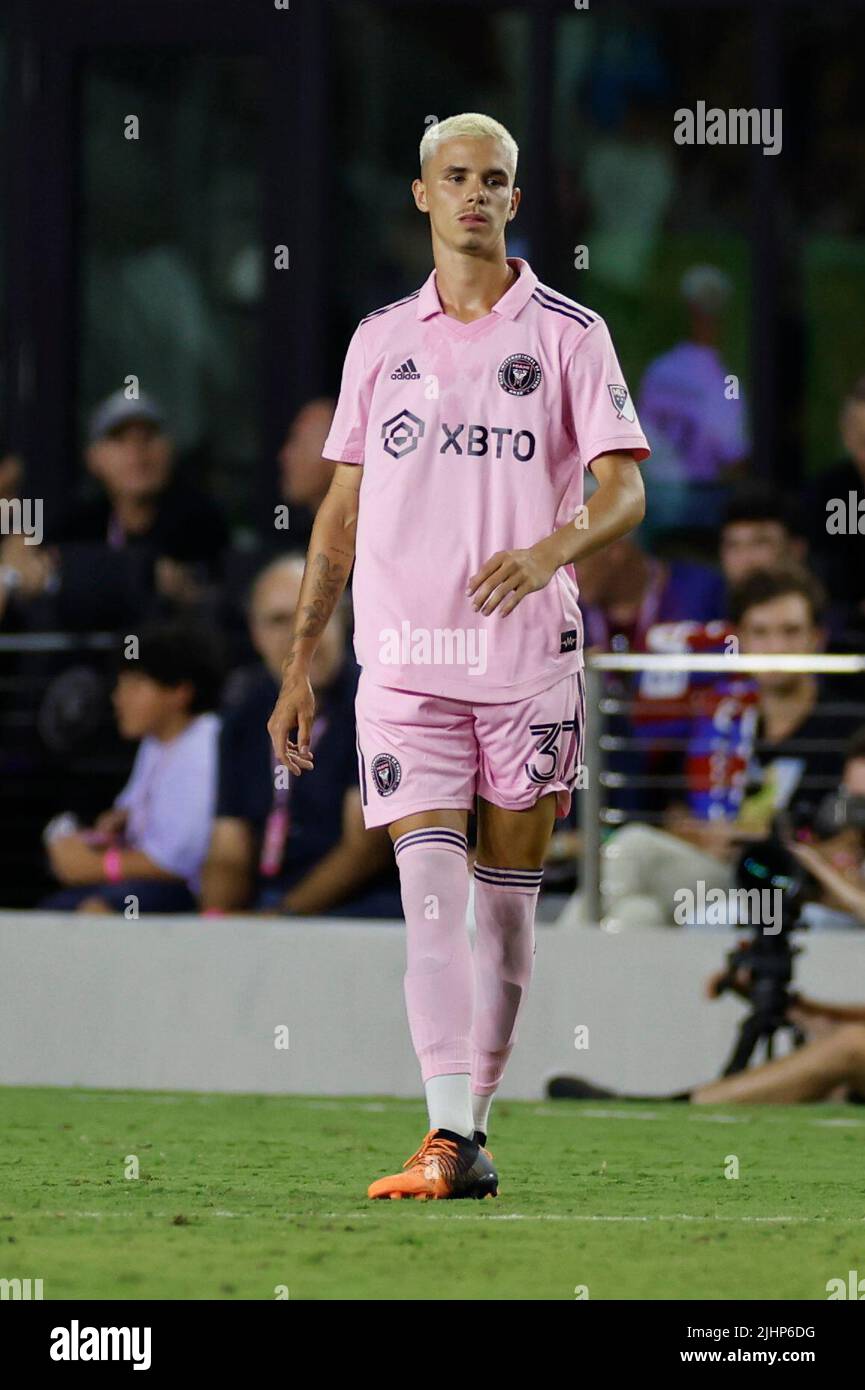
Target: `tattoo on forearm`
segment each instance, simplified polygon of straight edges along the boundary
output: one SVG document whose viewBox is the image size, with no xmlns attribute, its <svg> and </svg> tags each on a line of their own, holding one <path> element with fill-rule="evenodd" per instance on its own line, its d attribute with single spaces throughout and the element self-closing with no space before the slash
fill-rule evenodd
<svg viewBox="0 0 865 1390">
<path fill-rule="evenodd" d="M 312 601 L 300 607 L 296 616 L 291 649 L 284 665 L 289 666 L 294 662 L 294 642 L 299 638 L 314 638 L 320 636 L 331 616 L 346 582 L 350 568 L 345 567 L 331 560 L 328 555 L 319 553 L 312 561 L 309 568 L 313 579 Z"/>
</svg>

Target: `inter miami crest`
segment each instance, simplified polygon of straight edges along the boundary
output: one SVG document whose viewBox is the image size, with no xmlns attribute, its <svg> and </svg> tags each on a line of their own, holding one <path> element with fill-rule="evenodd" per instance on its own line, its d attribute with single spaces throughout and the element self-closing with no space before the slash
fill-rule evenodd
<svg viewBox="0 0 865 1390">
<path fill-rule="evenodd" d="M 533 392 L 540 384 L 542 375 L 540 366 L 536 359 L 526 353 L 518 353 L 510 356 L 500 365 L 498 372 L 498 381 L 503 390 L 512 395 L 525 396 Z"/>
<path fill-rule="evenodd" d="M 613 405 L 617 413 L 617 418 L 633 422 L 635 418 L 634 408 L 627 388 L 622 384 L 609 384 L 608 389 Z"/>
<path fill-rule="evenodd" d="M 390 754 L 380 753 L 373 760 L 371 766 L 371 773 L 376 789 L 381 796 L 389 796 L 397 790 L 401 780 L 401 766 L 397 759 Z"/>
</svg>

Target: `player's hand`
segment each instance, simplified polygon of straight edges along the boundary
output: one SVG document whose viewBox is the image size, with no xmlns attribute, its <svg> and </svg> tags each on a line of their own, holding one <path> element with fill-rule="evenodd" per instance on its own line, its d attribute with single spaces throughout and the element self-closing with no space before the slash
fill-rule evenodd
<svg viewBox="0 0 865 1390">
<path fill-rule="evenodd" d="M 302 672 L 289 670 L 284 678 L 282 688 L 267 726 L 276 760 L 287 767 L 292 774 L 297 775 L 313 768 L 313 758 L 310 748 L 310 737 L 315 711 L 315 699 L 308 677 Z M 289 734 L 297 729 L 296 743 L 289 738 Z"/>
<path fill-rule="evenodd" d="M 489 616 L 501 603 L 501 617 L 511 612 L 527 594 L 545 588 L 557 567 L 537 545 L 530 548 L 496 552 L 468 581 L 467 594 L 474 597 L 473 608 Z"/>
</svg>

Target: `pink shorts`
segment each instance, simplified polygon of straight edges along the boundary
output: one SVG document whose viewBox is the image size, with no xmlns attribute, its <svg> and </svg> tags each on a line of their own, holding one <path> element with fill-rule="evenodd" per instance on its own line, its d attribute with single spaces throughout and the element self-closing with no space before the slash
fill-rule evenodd
<svg viewBox="0 0 865 1390">
<path fill-rule="evenodd" d="M 372 684 L 362 670 L 355 701 L 359 776 L 365 827 L 379 827 L 417 812 L 450 808 L 474 810 L 476 795 L 506 809 L 521 810 L 532 807 L 542 795 L 557 792 L 557 817 L 570 811 L 571 795 L 582 761 L 585 718 L 584 674 L 581 669 L 541 692 L 511 703 L 487 704 L 416 693 Z"/>
</svg>

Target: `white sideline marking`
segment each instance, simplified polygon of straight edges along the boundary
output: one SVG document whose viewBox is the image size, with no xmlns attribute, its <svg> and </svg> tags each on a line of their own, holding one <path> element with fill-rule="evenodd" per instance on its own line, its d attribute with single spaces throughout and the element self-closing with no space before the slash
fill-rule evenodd
<svg viewBox="0 0 865 1390">
<path fill-rule="evenodd" d="M 423 1203 L 425 1219 L 476 1221 L 500 1221 L 603 1223 L 717 1222 L 737 1224 L 803 1224 L 856 1225 L 865 1223 L 865 1217 L 788 1216 L 780 1215 L 767 1216 L 711 1214 L 701 1215 L 682 1213 L 662 1215 L 550 1213 L 439 1212 L 433 1203 Z M 276 1220 L 317 1220 L 350 1222 L 379 1216 L 376 1210 L 349 1210 L 325 1213 L 308 1211 L 276 1213 Z M 121 1212 L 102 1213 L 90 1211 L 67 1212 L 68 1217 L 102 1220 L 105 1215 L 116 1215 L 125 1219 L 129 1213 Z M 204 1212 L 196 1215 L 252 1220 L 261 1213 L 249 1212 L 242 1216 L 224 1209 L 208 1213 Z M 156 1218 L 168 1218 L 171 1211 L 151 1212 Z M 404 1199 L 410 1208 L 422 1204 Z M 391 1202 L 380 1202 L 381 1208 L 390 1208 Z"/>
<path fill-rule="evenodd" d="M 481 1221 L 523 1221 L 644 1223 L 685 1221 L 698 1222 L 718 1222 L 752 1224 L 863 1224 L 865 1217 L 757 1216 L 698 1215 L 683 1213 L 668 1215 L 603 1215 L 552 1213 L 548 1214 L 494 1213 L 447 1213 L 430 1210 L 424 1213 L 426 1219 Z M 349 1213 L 318 1213 L 319 1219 L 338 1220 L 353 1220 L 377 1215 L 368 1210 Z M 285 1214 L 285 1219 L 305 1219 L 310 1213 Z M 383 1206 L 393 1204 L 382 1202 Z M 431 1203 L 424 1203 L 425 1208 Z"/>
<path fill-rule="evenodd" d="M 262 1094 L 255 1099 L 276 1102 L 285 1102 L 292 1106 L 314 1110 L 341 1111 L 358 1111 L 364 1113 L 382 1113 L 423 1109 L 421 1100 L 401 1097 L 383 1101 L 362 1102 L 345 1099 L 305 1099 L 301 1097 Z M 668 1118 L 668 1112 L 662 1114 L 654 1110 L 623 1110 L 589 1107 L 581 1102 L 579 1110 L 553 1103 L 533 1107 L 531 1113 L 537 1117 L 567 1119 L 662 1120 Z M 156 1095 L 145 1092 L 137 1093 L 107 1092 L 103 1093 L 73 1092 L 67 1098 L 72 1100 L 175 1105 L 186 1103 L 213 1105 L 224 1097 L 220 1094 Z M 708 1113 L 709 1107 L 684 1105 L 680 1107 L 689 1122 L 728 1124 L 750 1124 L 756 1118 L 776 1122 L 780 1117 L 771 1113 L 776 1107 L 768 1105 L 747 1106 L 748 1113 L 731 1114 L 721 1113 Z M 810 1115 L 802 1121 L 811 1126 L 854 1128 L 865 1128 L 865 1118 L 821 1118 Z M 505 1098 L 501 1104 L 531 1104 Z M 808 1110 L 814 1110 L 821 1102 L 815 1102 L 807 1105 Z M 235 1093 L 225 1093 L 225 1098 L 236 1099 Z"/>
</svg>

